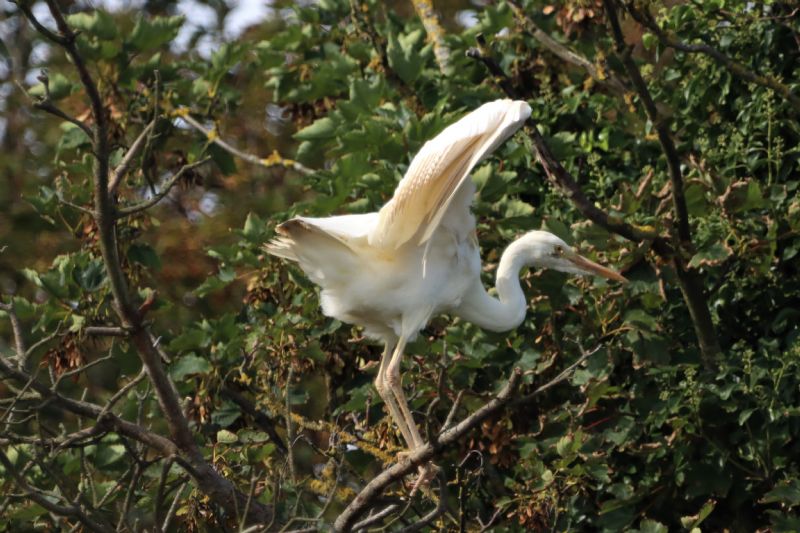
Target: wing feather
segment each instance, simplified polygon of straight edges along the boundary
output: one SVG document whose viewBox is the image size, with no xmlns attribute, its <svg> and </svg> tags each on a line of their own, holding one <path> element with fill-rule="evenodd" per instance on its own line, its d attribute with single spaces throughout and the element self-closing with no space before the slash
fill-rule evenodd
<svg viewBox="0 0 800 533">
<path fill-rule="evenodd" d="M 446 128 L 436 137 L 426 143 L 412 161 L 405 175 L 396 188 L 393 198 L 379 211 L 377 223 L 369 236 L 369 243 L 375 247 L 398 248 L 419 234 L 418 244 L 424 244 L 437 228 L 451 201 L 475 165 L 495 149 L 518 129 L 530 115 L 531 110 L 526 102 L 506 99 L 487 103 Z"/>
</svg>

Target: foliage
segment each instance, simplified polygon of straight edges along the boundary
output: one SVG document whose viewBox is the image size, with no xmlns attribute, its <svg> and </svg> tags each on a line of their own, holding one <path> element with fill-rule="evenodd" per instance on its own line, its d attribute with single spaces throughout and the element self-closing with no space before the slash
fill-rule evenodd
<svg viewBox="0 0 800 533">
<path fill-rule="evenodd" d="M 649 239 L 634 243 L 587 219 L 538 163 L 530 132 L 520 132 L 475 170 L 478 229 L 488 286 L 503 246 L 524 230 L 545 227 L 630 278 L 625 288 L 597 279 L 573 279 L 556 272 L 527 272 L 522 279 L 532 306 L 522 327 L 505 335 L 441 317 L 407 351 L 405 389 L 428 439 L 439 433 L 458 395 L 457 420 L 475 411 L 502 387 L 516 366 L 523 370 L 523 385 L 505 413 L 486 421 L 436 460 L 449 483 L 432 497 L 396 483 L 382 503 L 412 501 L 404 519 L 412 523 L 446 499 L 431 528 L 504 530 L 789 531 L 800 529 L 799 321 L 800 139 L 796 108 L 768 85 L 745 81 L 741 74 L 706 54 L 676 51 L 618 7 L 631 52 L 678 150 L 692 243 L 677 243 L 669 170 L 652 117 L 647 116 L 614 44 L 601 2 L 524 2 L 521 14 L 504 1 L 480 9 L 474 25 L 462 29 L 445 9 L 449 67 L 442 73 L 422 25 L 408 6 L 397 12 L 373 1 L 327 0 L 313 6 L 291 5 L 235 42 L 223 42 L 205 57 L 169 45 L 187 21 L 154 4 L 139 15 L 76 9 L 65 18 L 77 35 L 76 48 L 99 87 L 114 169 L 152 120 L 154 126 L 115 195 L 119 209 L 139 205 L 163 190 L 163 201 L 115 222 L 119 264 L 150 339 L 175 387 L 200 455 L 223 477 L 271 511 L 266 530 L 311 525 L 329 526 L 363 485 L 396 459 L 402 445 L 372 385 L 379 349 L 361 340 L 359 330 L 321 315 L 315 287 L 295 267 L 265 256 L 261 248 L 276 224 L 295 214 L 323 215 L 374 211 L 384 204 L 421 144 L 471 108 L 503 95 L 502 82 L 466 51 L 477 44 L 530 104 L 538 130 L 585 195 L 612 217 L 674 243 L 677 261 L 658 254 Z M 80 126 L 47 113 L 48 103 L 94 128 L 85 86 L 59 46 L 43 41 L 16 7 L 11 14 L 18 41 L 0 47 L 10 73 L 24 80 L 35 46 L 49 46 L 46 74 L 5 105 L 2 168 L 12 192 L 0 193 L 0 285 L 3 295 L 0 383 L 1 521 L 8 531 L 95 522 L 130 529 L 215 530 L 246 523 L 244 506 L 227 506 L 203 489 L 184 452 L 169 457 L 101 418 L 66 409 L 64 397 L 88 402 L 180 444 L 156 381 L 139 375 L 148 364 L 134 333 L 122 317 L 95 203 L 96 147 Z M 682 2 L 669 10 L 642 0 L 625 6 L 650 12 L 663 32 L 689 43 L 708 41 L 724 55 L 798 93 L 800 25 L 788 2 Z M 722 353 L 712 357 L 700 350 L 679 270 L 697 275 Z M 525 17 L 596 67 L 600 80 L 554 54 L 520 17 Z M 585 354 L 590 353 L 566 381 L 529 396 Z M 81 511 L 61 514 L 22 494 L 30 491 Z M 218 138 L 259 156 L 262 165 L 252 165 L 217 143 Z M 11 318 L 22 324 L 23 351 L 15 345 Z M 202 134 L 185 120 L 188 113 L 211 131 Z M 605 81 L 621 79 L 627 91 L 619 95 Z M 2 368 L 23 372 L 37 388 Z"/>
</svg>

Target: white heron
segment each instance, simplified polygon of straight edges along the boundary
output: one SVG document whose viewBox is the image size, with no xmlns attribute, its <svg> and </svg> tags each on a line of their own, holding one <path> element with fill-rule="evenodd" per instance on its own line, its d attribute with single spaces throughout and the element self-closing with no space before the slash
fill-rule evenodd
<svg viewBox="0 0 800 533">
<path fill-rule="evenodd" d="M 526 266 L 554 269 L 575 274 L 591 274 L 625 282 L 620 274 L 582 257 L 557 236 L 543 231 L 531 231 L 510 244 L 503 254 L 496 272 L 496 298 L 488 293 L 480 280 L 481 264 L 474 217 L 470 208 L 476 185 L 468 178 L 471 169 L 520 128 L 532 111 L 526 102 L 507 99 L 486 103 L 448 127 L 421 148 L 398 185 L 391 200 L 377 212 L 320 218 L 296 217 L 277 226 L 278 236 L 264 247 L 270 254 L 296 262 L 311 280 L 320 287 L 323 314 L 363 328 L 366 335 L 385 343 L 375 385 L 411 451 L 424 444 L 410 411 L 401 385 L 401 358 L 407 345 L 435 314 L 448 313 L 492 331 L 508 331 L 520 325 L 526 316 L 526 299 L 519 282 L 519 271 Z"/>
</svg>

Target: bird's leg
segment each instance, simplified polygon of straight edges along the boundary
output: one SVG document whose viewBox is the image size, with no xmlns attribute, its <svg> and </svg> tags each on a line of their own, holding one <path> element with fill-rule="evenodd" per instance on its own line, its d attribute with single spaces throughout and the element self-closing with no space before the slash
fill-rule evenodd
<svg viewBox="0 0 800 533">
<path fill-rule="evenodd" d="M 386 373 L 392 358 L 392 350 L 393 346 L 389 343 L 386 343 L 381 359 L 377 377 L 374 383 L 377 390 L 386 405 L 393 420 L 400 430 L 407 445 L 410 449 L 414 447 L 414 442 L 412 434 L 399 407 L 388 382 Z"/>
<path fill-rule="evenodd" d="M 406 342 L 405 337 L 401 337 L 395 349 L 385 373 L 386 382 L 394 395 L 396 402 L 400 409 L 403 422 L 407 427 L 410 433 L 409 451 L 411 452 L 420 447 L 424 446 L 424 442 L 413 419 L 405 396 L 402 387 L 402 379 L 400 371 L 401 361 Z M 439 468 L 429 462 L 428 464 L 419 466 L 419 470 L 420 474 L 413 487 L 412 493 L 416 491 L 420 486 L 426 486 L 435 476 Z"/>
<path fill-rule="evenodd" d="M 425 444 L 419 432 L 411 414 L 402 386 L 402 379 L 400 371 L 401 362 L 406 342 L 405 337 L 401 337 L 396 347 L 386 370 L 386 381 L 394 395 L 406 425 L 409 429 L 412 441 L 408 444 L 411 451 Z"/>
</svg>

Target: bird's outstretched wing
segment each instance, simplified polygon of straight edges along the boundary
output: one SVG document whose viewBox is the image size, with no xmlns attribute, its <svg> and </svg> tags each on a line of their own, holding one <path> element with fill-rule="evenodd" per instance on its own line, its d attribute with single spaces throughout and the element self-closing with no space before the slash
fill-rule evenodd
<svg viewBox="0 0 800 533">
<path fill-rule="evenodd" d="M 345 279 L 358 271 L 359 265 L 363 260 L 360 255 L 367 243 L 367 236 L 377 220 L 377 213 L 369 213 L 322 218 L 296 217 L 281 224 L 276 229 L 278 236 L 264 246 L 264 250 L 269 254 L 297 262 L 310 278 L 316 283 L 325 287 Z"/>
<path fill-rule="evenodd" d="M 504 99 L 485 104 L 445 129 L 437 136 L 426 143 L 412 161 L 405 175 L 398 185 L 391 200 L 380 210 L 377 224 L 369 236 L 369 244 L 383 248 L 397 248 L 418 235 L 418 245 L 426 242 L 438 226 L 452 199 L 475 165 L 519 129 L 526 119 L 530 116 L 531 110 L 526 102 Z"/>
</svg>

